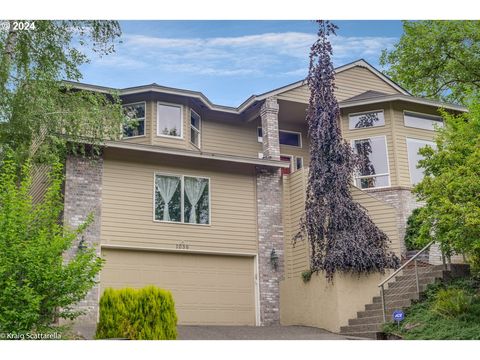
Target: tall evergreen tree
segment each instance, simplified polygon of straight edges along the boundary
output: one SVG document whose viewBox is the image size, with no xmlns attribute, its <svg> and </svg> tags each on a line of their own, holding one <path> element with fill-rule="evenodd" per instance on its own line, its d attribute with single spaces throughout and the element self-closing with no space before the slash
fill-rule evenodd
<svg viewBox="0 0 480 360">
<path fill-rule="evenodd" d="M 336 271 L 361 273 L 382 272 L 387 268 L 397 268 L 400 260 L 391 252 L 387 250 L 389 240 L 385 233 L 375 225 L 361 205 L 353 201 L 350 189 L 353 173 L 362 163 L 362 159 L 355 155 L 349 144 L 342 138 L 339 126 L 340 113 L 338 103 L 334 95 L 334 68 L 331 60 L 332 46 L 327 37 L 335 34 L 336 26 L 328 21 L 319 21 L 318 40 L 311 46 L 309 71 L 307 82 L 311 92 L 307 116 L 311 158 L 304 215 L 301 224 L 301 231 L 295 239 L 307 237 L 311 248 L 311 271 L 325 271 L 326 276 L 331 282 Z"/>
</svg>

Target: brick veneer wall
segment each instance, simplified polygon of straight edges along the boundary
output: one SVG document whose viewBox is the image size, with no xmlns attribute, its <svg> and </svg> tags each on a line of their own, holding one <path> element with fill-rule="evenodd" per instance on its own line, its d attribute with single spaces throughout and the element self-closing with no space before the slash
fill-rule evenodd
<svg viewBox="0 0 480 360">
<path fill-rule="evenodd" d="M 278 325 L 280 321 L 280 283 L 284 275 L 284 254 L 282 214 L 282 179 L 280 169 L 271 169 L 256 167 L 257 212 L 258 238 L 258 259 L 260 310 L 260 325 Z M 264 158 L 280 160 L 280 153 L 278 115 L 279 107 L 276 97 L 271 97 L 266 99 L 260 111 L 263 133 L 263 152 Z M 274 269 L 271 260 L 272 249 L 278 257 L 278 268 Z"/>
<path fill-rule="evenodd" d="M 93 221 L 83 234 L 65 255 L 67 260 L 75 255 L 78 250 L 79 242 L 83 239 L 84 245 L 95 247 L 98 255 L 100 255 L 100 227 L 103 163 L 101 158 L 93 160 L 81 157 L 69 156 L 66 162 L 65 193 L 64 206 L 64 224 L 72 228 L 76 228 L 84 222 L 89 214 L 92 213 L 94 217 Z M 84 314 L 75 321 L 75 328 L 78 329 L 90 328 L 89 331 L 94 330 L 98 319 L 99 285 L 97 284 L 90 290 L 85 299 L 79 302 L 75 308 L 86 312 Z"/>
<path fill-rule="evenodd" d="M 283 227 L 282 221 L 281 194 L 282 194 L 280 170 L 274 170 L 261 168 L 257 168 L 257 175 L 256 179 L 257 191 L 258 243 L 259 279 L 260 294 L 260 325 L 278 325 L 280 321 L 280 295 L 279 286 L 284 274 Z M 271 263 L 271 255 L 273 249 L 278 257 L 278 266 L 276 270 Z"/>
</svg>

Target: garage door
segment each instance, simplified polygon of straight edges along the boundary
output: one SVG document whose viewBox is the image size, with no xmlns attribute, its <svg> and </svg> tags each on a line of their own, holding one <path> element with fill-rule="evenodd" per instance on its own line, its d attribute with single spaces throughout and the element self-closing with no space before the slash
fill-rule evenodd
<svg viewBox="0 0 480 360">
<path fill-rule="evenodd" d="M 129 287 L 139 288 L 148 285 L 154 285 L 172 292 L 180 324 L 199 325 L 255 325 L 254 274 L 253 258 L 245 257 L 168 253 L 121 250 L 103 249 L 102 254 L 106 261 L 100 277 L 102 291 L 108 287 L 118 288 Z"/>
</svg>

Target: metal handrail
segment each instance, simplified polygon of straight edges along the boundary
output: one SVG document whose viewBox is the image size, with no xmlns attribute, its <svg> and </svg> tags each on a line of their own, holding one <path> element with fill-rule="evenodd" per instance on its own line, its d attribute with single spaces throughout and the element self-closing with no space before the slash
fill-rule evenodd
<svg viewBox="0 0 480 360">
<path fill-rule="evenodd" d="M 427 249 L 435 242 L 433 241 L 432 241 L 429 243 L 416 254 L 399 268 L 392 274 L 379 284 L 378 283 L 378 287 L 381 287 L 383 285 L 396 275 L 401 271 L 409 264 L 413 261 L 421 254 Z"/>
<path fill-rule="evenodd" d="M 418 272 L 417 261 L 417 257 L 427 250 L 435 241 L 432 241 L 429 243 L 410 259 L 398 269 L 377 286 L 380 287 L 381 301 L 382 303 L 383 321 L 386 322 L 386 311 L 385 292 L 384 285 L 401 271 L 408 265 L 412 262 L 414 262 L 415 268 L 415 278 L 416 288 L 418 295 L 420 292 L 419 277 Z"/>
</svg>

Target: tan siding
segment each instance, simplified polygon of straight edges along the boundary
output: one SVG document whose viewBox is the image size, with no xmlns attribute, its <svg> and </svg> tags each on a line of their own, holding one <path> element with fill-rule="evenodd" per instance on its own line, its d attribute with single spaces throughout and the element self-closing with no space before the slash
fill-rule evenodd
<svg viewBox="0 0 480 360">
<path fill-rule="evenodd" d="M 49 180 L 49 173 L 51 169 L 50 165 L 44 164 L 37 164 L 32 167 L 32 186 L 30 192 L 31 197 L 32 195 L 32 201 L 34 204 L 39 203 L 43 200 L 44 196 L 48 189 L 50 183 Z"/>
<path fill-rule="evenodd" d="M 303 124 L 300 122 L 293 122 L 279 121 L 279 128 L 282 130 L 293 131 L 301 133 L 302 139 L 302 148 L 292 146 L 280 145 L 280 151 L 281 155 L 289 155 L 303 158 L 305 168 L 307 165 L 308 167 L 310 157 L 309 152 L 309 142 L 307 134 L 307 127 L 305 123 Z"/>
<path fill-rule="evenodd" d="M 285 279 L 299 277 L 303 271 L 309 269 L 309 248 L 308 241 L 304 240 L 297 242 L 295 246 L 292 245 L 292 238 L 298 233 L 299 229 L 300 220 L 304 213 L 304 209 L 308 169 L 306 169 L 284 177 L 284 212 L 283 216 L 284 220 L 285 246 Z M 373 197 L 367 193 L 355 187 L 351 188 L 353 199 L 365 207 L 370 217 L 381 230 L 385 232 L 391 241 L 390 248 L 398 254 L 400 253 L 400 245 L 396 221 L 396 213 L 394 208 L 387 204 Z"/>
<path fill-rule="evenodd" d="M 202 147 L 202 151 L 215 153 L 237 155 L 258 158 L 258 153 L 262 151 L 262 144 L 257 141 L 257 123 L 254 121 L 247 123 L 236 122 L 225 120 L 216 120 L 205 118 L 203 122 L 202 136 L 203 142 Z"/>
<path fill-rule="evenodd" d="M 180 241 L 185 241 L 191 250 L 218 251 L 237 253 L 256 253 L 257 236 L 256 221 L 255 182 L 253 174 L 253 168 L 245 166 L 230 167 L 216 163 L 194 160 L 169 160 L 164 157 L 135 157 L 126 153 L 119 153 L 108 149 L 105 156 L 102 197 L 102 243 L 130 246 L 139 246 L 174 249 Z M 153 220 L 153 185 L 155 172 L 162 172 L 183 175 L 210 177 L 211 209 L 211 225 L 199 225 L 157 222 Z"/>
<path fill-rule="evenodd" d="M 378 136 L 385 136 L 387 143 L 388 158 L 390 173 L 390 178 L 391 186 L 395 186 L 399 185 L 397 181 L 396 170 L 397 169 L 393 143 L 392 124 L 392 118 L 390 110 L 390 106 L 387 102 L 378 104 L 355 107 L 342 110 L 342 114 L 341 129 L 343 137 L 350 142 L 352 140 Z M 349 114 L 369 111 L 374 110 L 384 110 L 385 125 L 376 127 L 350 130 L 349 127 Z"/>
<path fill-rule="evenodd" d="M 284 196 L 283 205 L 284 209 L 285 259 L 286 268 L 285 269 L 285 277 L 290 278 L 298 276 L 304 271 L 309 269 L 309 247 L 307 239 L 299 240 L 293 246 L 293 239 L 300 229 L 300 220 L 304 212 L 305 197 L 306 191 L 306 181 L 307 171 L 298 171 L 288 176 L 284 176 Z"/>
<path fill-rule="evenodd" d="M 395 94 L 399 93 L 398 91 L 369 70 L 358 66 L 342 72 L 337 75 L 335 80 L 337 88 L 336 95 L 338 101 L 342 101 L 354 96 L 358 95 L 366 91 L 370 90 L 387 93 L 388 94 Z"/>
<path fill-rule="evenodd" d="M 357 66 L 336 74 L 335 81 L 337 88 L 335 92 L 338 101 L 342 101 L 354 96 L 358 95 L 366 91 L 371 90 L 392 94 L 400 93 L 398 91 L 380 78 L 369 70 L 359 66 Z M 299 102 L 308 103 L 309 97 L 309 92 L 307 84 L 300 87 L 278 95 L 279 99 Z"/>
</svg>

